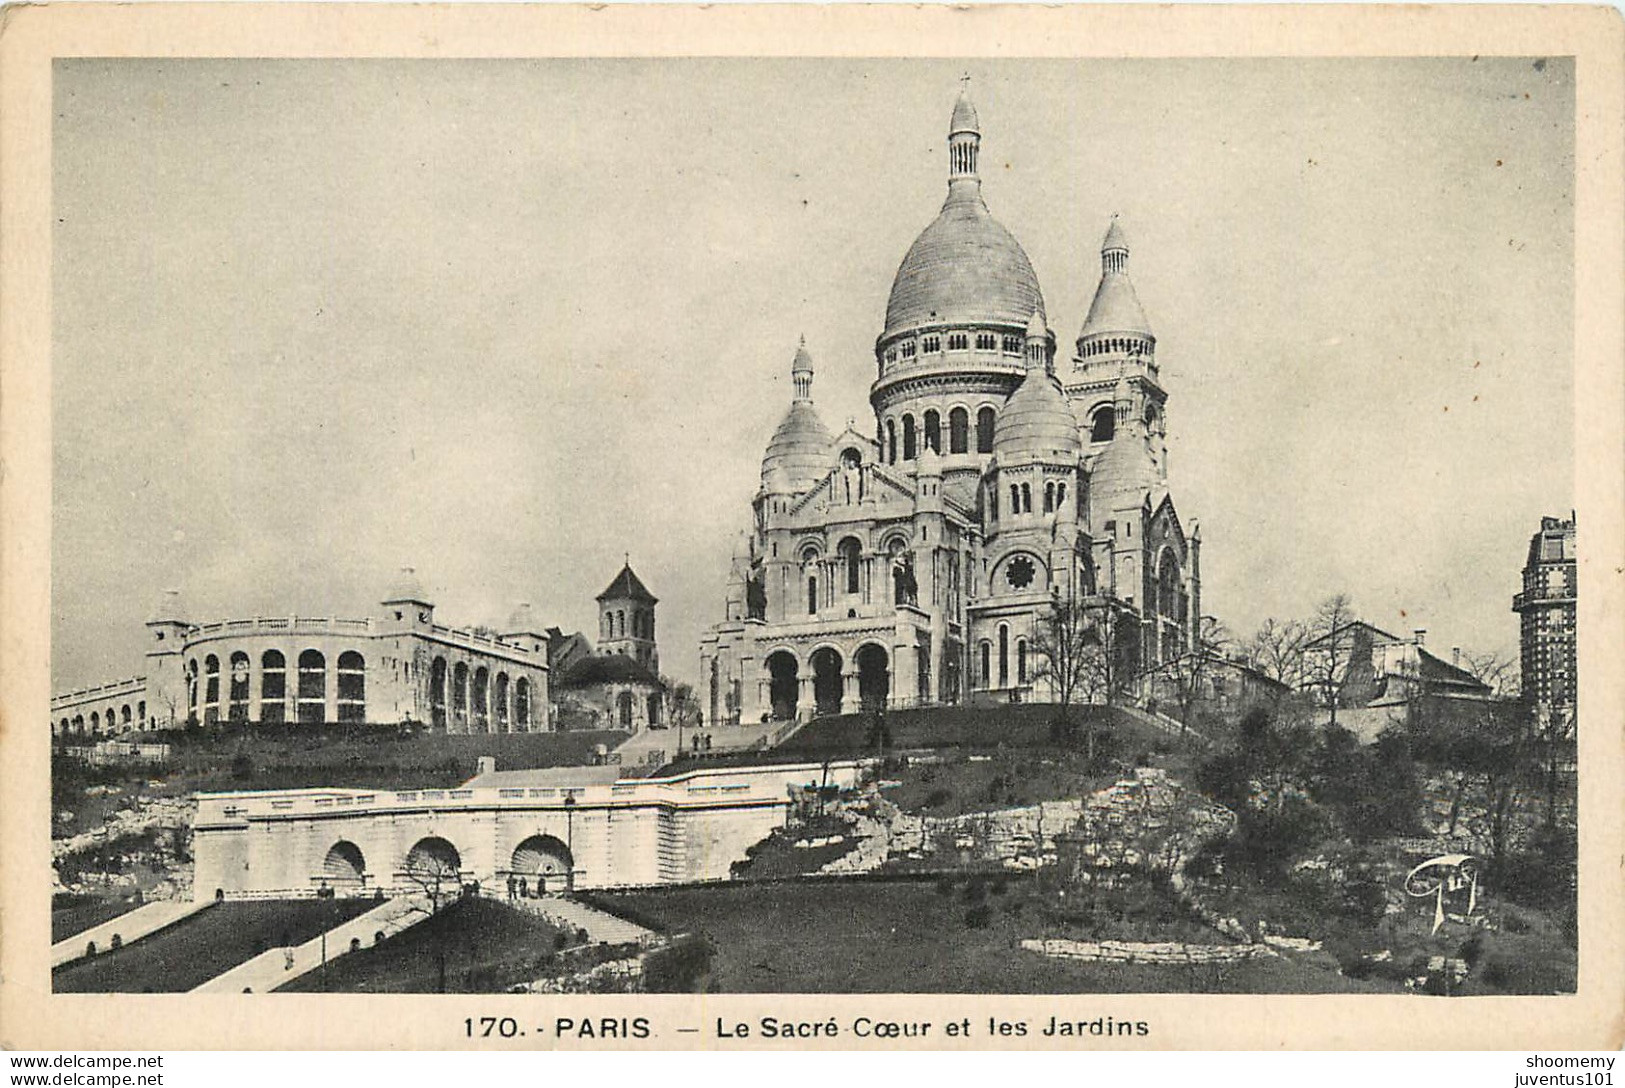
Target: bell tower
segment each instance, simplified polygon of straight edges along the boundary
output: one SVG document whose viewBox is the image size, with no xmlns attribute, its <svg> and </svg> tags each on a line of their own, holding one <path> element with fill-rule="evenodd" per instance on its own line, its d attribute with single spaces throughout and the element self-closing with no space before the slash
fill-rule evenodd
<svg viewBox="0 0 1625 1088">
<path fill-rule="evenodd" d="M 597 596 L 600 612 L 598 652 L 602 654 L 617 654 L 627 656 L 658 676 L 659 666 L 656 640 L 655 611 L 657 601 L 629 566 L 629 557 L 622 569 L 608 587 Z"/>
</svg>

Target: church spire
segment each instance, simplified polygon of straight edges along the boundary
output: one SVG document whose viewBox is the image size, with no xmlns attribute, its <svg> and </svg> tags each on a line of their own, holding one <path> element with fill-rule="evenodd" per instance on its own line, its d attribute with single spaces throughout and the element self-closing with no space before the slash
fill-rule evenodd
<svg viewBox="0 0 1625 1088">
<path fill-rule="evenodd" d="M 794 399 L 798 401 L 810 401 L 813 372 L 812 359 L 805 345 L 805 335 L 800 340 L 793 362 L 792 375 L 794 390 Z"/>
<path fill-rule="evenodd" d="M 979 189 L 978 158 L 980 137 L 979 122 L 976 110 L 969 96 L 969 75 L 962 78 L 962 88 L 953 110 L 948 138 L 950 197 L 963 190 L 973 194 Z"/>
<path fill-rule="evenodd" d="M 1114 212 L 1102 245 L 1102 274 L 1119 274 L 1125 271 L 1129 253 L 1124 233 L 1119 224 L 1118 217 Z"/>
</svg>

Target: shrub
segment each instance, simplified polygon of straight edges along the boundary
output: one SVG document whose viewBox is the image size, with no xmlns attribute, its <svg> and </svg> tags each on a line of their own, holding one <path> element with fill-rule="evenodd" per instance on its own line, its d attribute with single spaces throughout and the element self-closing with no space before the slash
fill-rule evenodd
<svg viewBox="0 0 1625 1088">
<path fill-rule="evenodd" d="M 708 940 L 698 935 L 687 935 L 649 953 L 644 962 L 644 980 L 647 991 L 653 993 L 694 993 L 709 971 L 714 951 Z"/>
<path fill-rule="evenodd" d="M 968 909 L 964 916 L 965 925 L 969 928 L 976 929 L 985 928 L 988 924 L 991 917 L 991 907 L 985 902 L 973 906 Z"/>
</svg>

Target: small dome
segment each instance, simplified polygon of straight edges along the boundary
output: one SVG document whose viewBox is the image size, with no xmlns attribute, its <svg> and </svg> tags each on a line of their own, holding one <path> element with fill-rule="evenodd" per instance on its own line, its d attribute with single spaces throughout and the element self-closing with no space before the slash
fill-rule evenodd
<svg viewBox="0 0 1625 1088">
<path fill-rule="evenodd" d="M 392 582 L 383 600 L 384 603 L 407 602 L 430 603 L 430 598 L 417 576 L 414 568 L 402 567 Z"/>
<path fill-rule="evenodd" d="M 917 476 L 941 476 L 941 460 L 940 456 L 934 447 L 928 444 L 921 449 L 917 462 Z"/>
<path fill-rule="evenodd" d="M 163 589 L 158 595 L 147 621 L 151 623 L 172 622 L 186 622 L 184 605 L 179 589 Z"/>
<path fill-rule="evenodd" d="M 1115 214 L 1109 224 L 1108 230 L 1104 238 L 1102 246 L 1102 252 L 1113 250 L 1127 250 L 1126 237 Z"/>
<path fill-rule="evenodd" d="M 964 87 L 957 99 L 952 114 L 949 133 L 950 137 L 960 133 L 971 133 L 980 134 L 978 115 L 969 95 L 968 87 Z"/>
<path fill-rule="evenodd" d="M 520 602 L 508 617 L 504 633 L 511 634 L 535 634 L 541 632 L 541 628 L 535 617 L 532 605 L 528 602 Z"/>
<path fill-rule="evenodd" d="M 778 471 L 790 486 L 784 490 L 798 492 L 810 489 L 829 471 L 832 457 L 833 437 L 810 401 L 797 399 L 793 402 L 770 441 L 762 465 L 763 488 L 770 490 L 769 482 Z"/>
<path fill-rule="evenodd" d="M 1127 504 L 1124 499 L 1133 499 L 1136 506 L 1159 482 L 1158 473 L 1146 443 L 1142 427 L 1131 420 L 1129 426 L 1110 443 L 1091 467 L 1089 492 L 1092 524 L 1097 527 L 1117 509 Z"/>
<path fill-rule="evenodd" d="M 1152 330 L 1132 284 L 1125 272 L 1103 274 L 1079 338 L 1099 333 L 1124 333 L 1151 336 Z"/>
<path fill-rule="evenodd" d="M 1076 417 L 1055 381 L 1042 366 L 1030 367 L 1022 385 L 1012 394 L 995 421 L 992 451 L 1002 463 L 1013 457 L 1022 455 L 1051 460 L 1074 461 L 1082 452 L 1082 441 Z"/>
<path fill-rule="evenodd" d="M 1046 339 L 1048 332 L 1043 314 L 1036 309 L 1029 320 L 1026 330 L 1027 339 Z"/>
<path fill-rule="evenodd" d="M 883 338 L 926 324 L 988 322 L 1024 328 L 1032 312 L 1045 309 L 1041 289 L 1029 258 L 1015 238 L 991 215 L 978 193 L 953 192 L 937 218 L 918 236 L 899 267 L 889 297 Z"/>
</svg>

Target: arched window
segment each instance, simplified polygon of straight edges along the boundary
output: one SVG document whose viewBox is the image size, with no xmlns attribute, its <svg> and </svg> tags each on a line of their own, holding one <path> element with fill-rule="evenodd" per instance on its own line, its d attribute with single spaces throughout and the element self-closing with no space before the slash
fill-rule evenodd
<svg viewBox="0 0 1625 1088">
<path fill-rule="evenodd" d="M 195 723 L 198 719 L 198 690 L 199 666 L 196 659 L 190 659 L 187 664 L 185 672 L 187 693 L 187 714 L 189 722 Z"/>
<path fill-rule="evenodd" d="M 519 732 L 529 732 L 531 728 L 530 689 L 529 681 L 524 676 L 515 680 L 514 691 L 514 731 Z"/>
<path fill-rule="evenodd" d="M 457 662 L 452 671 L 452 690 L 451 699 L 453 728 L 456 733 L 468 733 L 468 701 L 469 673 L 467 663 Z"/>
<path fill-rule="evenodd" d="M 914 460 L 917 456 L 917 441 L 915 420 L 912 414 L 906 414 L 902 417 L 903 425 L 903 460 L 908 461 Z"/>
<path fill-rule="evenodd" d="M 1008 686 L 1009 666 L 1009 629 L 1007 625 L 1001 624 L 998 629 L 998 688 L 1004 688 Z"/>
<path fill-rule="evenodd" d="M 472 730 L 476 733 L 488 733 L 490 729 L 489 704 L 489 690 L 490 676 L 488 668 L 482 665 L 475 669 L 472 680 L 471 693 L 471 710 Z"/>
<path fill-rule="evenodd" d="M 72 727 L 74 732 L 80 734 L 84 733 L 84 720 L 82 715 L 77 715 L 73 718 Z"/>
<path fill-rule="evenodd" d="M 648 725 L 652 727 L 660 725 L 661 715 L 661 695 L 657 692 L 648 695 L 646 699 L 646 715 Z"/>
<path fill-rule="evenodd" d="M 279 723 L 286 721 L 286 663 L 284 655 L 279 651 L 273 649 L 263 652 L 261 660 L 261 689 L 260 722 Z"/>
<path fill-rule="evenodd" d="M 841 541 L 838 550 L 845 572 L 846 593 L 853 594 L 860 592 L 861 545 L 856 538 L 848 537 Z"/>
<path fill-rule="evenodd" d="M 1043 513 L 1051 513 L 1054 509 L 1054 485 L 1053 481 L 1046 481 L 1043 505 Z"/>
<path fill-rule="evenodd" d="M 90 730 L 92 734 L 100 733 L 101 724 L 100 713 L 93 711 L 90 717 Z"/>
<path fill-rule="evenodd" d="M 340 722 L 359 722 L 365 720 L 365 661 L 360 653 L 352 650 L 343 652 L 337 660 L 337 717 Z"/>
<path fill-rule="evenodd" d="M 132 711 L 130 706 L 127 704 L 121 708 L 120 724 L 123 730 L 127 730 L 131 727 L 132 721 Z"/>
<path fill-rule="evenodd" d="M 437 730 L 445 730 L 447 722 L 447 665 L 444 657 L 435 657 L 432 661 L 430 671 L 430 684 L 429 698 L 432 727 Z"/>
<path fill-rule="evenodd" d="M 809 615 L 816 614 L 818 609 L 817 590 L 817 580 L 816 576 L 809 576 L 807 584 L 807 610 Z"/>
<path fill-rule="evenodd" d="M 66 735 L 71 728 L 71 720 L 67 718 L 63 718 L 60 722 L 58 731 L 59 735 Z"/>
<path fill-rule="evenodd" d="M 1027 513 L 1031 513 L 1032 509 L 1032 503 L 1030 485 L 1025 482 L 1021 484 L 1022 508 L 1023 512 Z"/>
<path fill-rule="evenodd" d="M 935 409 L 925 411 L 924 418 L 924 434 L 923 438 L 924 446 L 940 454 L 941 450 L 940 435 L 940 415 Z"/>
<path fill-rule="evenodd" d="M 1057 511 L 1062 510 L 1066 501 L 1066 482 L 1058 482 L 1056 492 L 1055 507 Z"/>
<path fill-rule="evenodd" d="M 1115 427 L 1115 411 L 1113 405 L 1103 405 L 1095 411 L 1091 419 L 1090 438 L 1091 442 L 1101 442 L 1113 440 Z"/>
<path fill-rule="evenodd" d="M 147 723 L 146 709 L 144 700 L 138 702 L 137 711 L 137 717 L 139 721 L 144 727 Z"/>
<path fill-rule="evenodd" d="M 985 640 L 980 643 L 980 666 L 979 679 L 983 688 L 988 689 L 992 687 L 991 662 L 991 643 Z"/>
<path fill-rule="evenodd" d="M 324 721 L 326 713 L 325 705 L 326 671 L 325 656 L 315 649 L 307 649 L 298 657 L 297 704 L 297 720 L 306 723 L 319 723 Z"/>
<path fill-rule="evenodd" d="M 228 720 L 235 722 L 246 722 L 249 716 L 250 682 L 250 660 L 246 652 L 236 651 L 231 654 L 229 661 L 230 674 L 229 681 Z"/>
<path fill-rule="evenodd" d="M 204 663 L 204 723 L 212 723 L 219 721 L 220 683 L 220 663 L 217 656 L 211 654 L 206 656 Z"/>
<path fill-rule="evenodd" d="M 985 454 L 993 451 L 994 430 L 996 415 L 995 409 L 990 406 L 985 406 L 978 410 L 976 429 L 977 452 Z"/>
<path fill-rule="evenodd" d="M 617 696 L 618 721 L 621 728 L 630 730 L 633 725 L 633 712 L 634 700 L 631 692 L 623 691 Z"/>
<path fill-rule="evenodd" d="M 1028 659 L 1026 638 L 1019 638 L 1017 642 L 1017 671 L 1018 683 L 1026 684 L 1028 677 L 1027 659 Z"/>
<path fill-rule="evenodd" d="M 499 733 L 510 732 L 508 708 L 509 678 L 505 672 L 499 672 L 496 677 L 493 694 L 495 729 Z"/>
<path fill-rule="evenodd" d="M 951 409 L 949 416 L 949 453 L 954 454 L 963 454 L 968 452 L 968 431 L 969 419 L 968 412 L 962 406 Z"/>
<path fill-rule="evenodd" d="M 887 448 L 887 460 L 889 464 L 896 464 L 898 452 L 896 426 L 894 420 L 886 420 Z"/>
<path fill-rule="evenodd" d="M 947 338 L 948 350 L 953 351 L 962 351 L 967 349 L 968 345 L 968 338 L 966 333 L 950 333 Z"/>
<path fill-rule="evenodd" d="M 1010 512 L 1012 515 L 1021 513 L 1020 494 L 1020 487 L 1016 484 L 1012 483 L 1010 486 L 1011 499 L 1010 504 Z"/>
</svg>

